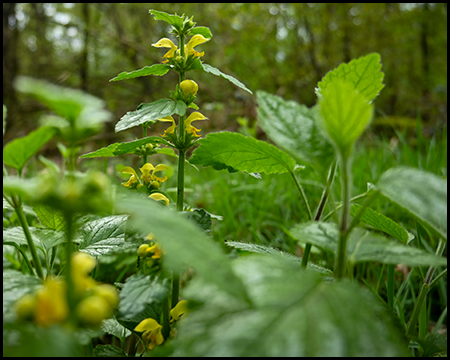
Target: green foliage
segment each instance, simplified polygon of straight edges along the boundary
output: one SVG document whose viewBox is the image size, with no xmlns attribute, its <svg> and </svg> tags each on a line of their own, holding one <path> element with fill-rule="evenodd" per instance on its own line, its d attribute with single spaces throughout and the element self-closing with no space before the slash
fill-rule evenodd
<svg viewBox="0 0 450 360">
<path fill-rule="evenodd" d="M 186 111 L 186 104 L 181 101 L 176 101 L 169 99 L 160 99 L 148 104 L 142 104 L 134 111 L 126 113 L 115 126 L 115 131 L 117 132 L 125 130 L 151 121 L 155 121 L 161 118 L 175 114 L 184 115 Z"/>
<path fill-rule="evenodd" d="M 387 170 L 381 177 L 377 185 L 380 192 L 389 199 L 405 209 L 427 225 L 440 236 L 447 240 L 447 181 L 433 174 L 416 169 L 403 167 L 398 167 Z"/>
<path fill-rule="evenodd" d="M 52 138 L 55 133 L 54 129 L 47 127 L 41 127 L 24 137 L 13 140 L 6 145 L 3 151 L 3 163 L 21 171 L 32 156 L 45 144 Z"/>
<path fill-rule="evenodd" d="M 207 135 L 204 139 L 199 140 L 200 147 L 195 150 L 190 160 L 191 163 L 196 165 L 211 166 L 218 168 L 230 167 L 239 171 L 244 171 L 249 173 L 260 172 L 269 174 L 274 173 L 282 173 L 288 171 L 293 172 L 295 165 L 295 161 L 285 153 L 278 149 L 274 146 L 267 143 L 250 137 L 246 137 L 240 134 L 227 132 L 222 132 Z"/>
<path fill-rule="evenodd" d="M 42 204 L 40 204 L 33 207 L 33 209 L 42 225 L 43 225 L 47 228 L 55 230 L 59 230 L 64 231 L 66 224 L 66 222 L 62 213 L 56 210 L 49 206 Z"/>
<path fill-rule="evenodd" d="M 247 306 L 229 301 L 219 289 L 202 283 L 192 283 L 186 293 L 190 298 L 202 303 L 202 307 L 194 312 L 188 314 L 180 325 L 177 338 L 174 342 L 175 356 L 271 356 L 275 357 L 294 356 L 383 356 L 408 356 L 406 341 L 399 331 L 395 321 L 370 293 L 348 282 L 325 282 L 316 274 L 302 270 L 297 264 L 284 258 L 259 255 L 250 255 L 233 261 L 233 268 L 248 290 L 253 305 Z M 374 337 L 381 341 L 373 341 Z"/>
<path fill-rule="evenodd" d="M 347 247 L 347 259 L 353 264 L 366 261 L 375 261 L 387 264 L 404 264 L 410 266 L 445 266 L 447 262 L 446 258 L 440 257 L 419 249 L 398 243 L 383 236 L 372 233 L 356 228 L 350 235 Z M 295 226 L 291 229 L 291 233 L 294 237 L 303 242 L 309 243 L 336 253 L 337 252 L 339 233 L 336 224 L 317 222 L 307 222 Z"/>
<path fill-rule="evenodd" d="M 115 77 L 110 80 L 110 82 L 123 80 L 135 78 L 143 76 L 155 75 L 156 76 L 162 76 L 166 74 L 170 69 L 170 65 L 160 64 L 156 64 L 149 66 L 145 66 L 144 68 L 137 70 L 129 72 L 123 72 L 119 74 Z"/>
<path fill-rule="evenodd" d="M 277 145 L 302 162 L 309 164 L 321 171 L 326 171 L 334 157 L 333 148 L 326 138 L 322 134 L 317 122 L 317 108 L 308 109 L 305 105 L 300 105 L 293 101 L 286 101 L 276 95 L 272 95 L 263 91 L 257 91 L 258 111 L 258 120 L 261 127 L 266 133 Z"/>
<path fill-rule="evenodd" d="M 230 75 L 225 74 L 216 68 L 204 63 L 201 64 L 203 70 L 208 73 L 210 73 L 214 75 L 219 76 L 229 81 L 240 88 L 250 93 L 251 94 L 253 94 L 251 90 L 250 90 L 241 82 Z"/>
</svg>

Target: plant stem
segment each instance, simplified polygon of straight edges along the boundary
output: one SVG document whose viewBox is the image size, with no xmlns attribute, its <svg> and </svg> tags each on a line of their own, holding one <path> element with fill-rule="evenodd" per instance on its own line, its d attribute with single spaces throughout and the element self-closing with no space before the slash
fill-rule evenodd
<svg viewBox="0 0 450 360">
<path fill-rule="evenodd" d="M 143 138 L 147 137 L 147 125 L 145 122 L 143 125 Z M 144 152 L 143 157 L 143 164 L 144 166 L 147 162 L 147 154 L 148 153 Z"/>
<path fill-rule="evenodd" d="M 69 307 L 69 321 L 75 322 L 75 312 L 76 300 L 75 296 L 73 280 L 72 275 L 72 263 L 71 259 L 73 251 L 73 241 L 74 231 L 73 216 L 69 213 L 65 213 L 66 229 L 66 255 L 65 276 L 67 287 L 67 299 Z"/>
<path fill-rule="evenodd" d="M 169 311 L 169 298 L 165 298 L 163 302 L 162 307 L 162 334 L 164 339 L 166 339 L 169 337 L 170 331 Z"/>
<path fill-rule="evenodd" d="M 335 175 L 337 165 L 337 161 L 331 165 L 328 175 L 326 187 L 324 190 L 320 201 L 314 217 L 314 221 L 319 221 L 325 207 L 328 197 L 329 191 Z M 306 243 L 306 244 L 302 258 L 301 266 L 305 268 L 307 267 L 310 251 L 312 246 L 310 243 Z"/>
<path fill-rule="evenodd" d="M 303 188 L 296 177 L 294 173 L 294 171 L 290 170 L 289 171 L 296 185 L 305 206 L 308 214 L 309 220 L 313 220 L 313 218 L 311 210 L 305 193 Z"/>
<path fill-rule="evenodd" d="M 23 229 L 32 257 L 36 270 L 38 276 L 44 281 L 44 277 L 42 267 L 40 260 L 37 254 L 36 248 L 32 239 L 31 235 L 25 215 L 24 215 L 20 198 L 14 201 L 16 213 L 17 213 L 19 221 Z"/>
<path fill-rule="evenodd" d="M 341 156 L 341 175 L 342 197 L 343 208 L 339 230 L 338 250 L 337 250 L 335 266 L 335 277 L 339 279 L 343 278 L 345 274 L 346 264 L 346 252 L 347 240 L 349 233 L 347 230 L 348 226 L 348 222 L 350 209 L 350 186 L 351 182 L 350 173 L 350 162 L 348 157 Z"/>
<path fill-rule="evenodd" d="M 388 306 L 391 311 L 393 311 L 394 299 L 394 275 L 395 265 L 389 263 L 388 267 L 387 286 L 387 292 Z"/>
</svg>

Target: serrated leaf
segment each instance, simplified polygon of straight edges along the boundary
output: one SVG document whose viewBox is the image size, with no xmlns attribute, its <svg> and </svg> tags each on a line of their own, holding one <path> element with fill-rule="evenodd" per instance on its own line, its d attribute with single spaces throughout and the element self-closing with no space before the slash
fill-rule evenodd
<svg viewBox="0 0 450 360">
<path fill-rule="evenodd" d="M 132 334 L 131 333 L 131 332 L 123 326 L 114 318 L 110 318 L 103 321 L 101 325 L 101 330 L 108 334 L 113 335 L 120 339 L 127 337 Z"/>
<path fill-rule="evenodd" d="M 135 244 L 125 242 L 125 225 L 127 221 L 127 216 L 123 215 L 112 215 L 96 220 L 90 221 L 84 224 L 80 231 L 81 240 L 79 247 L 80 250 L 96 257 L 103 255 L 123 252 L 125 249 L 136 248 Z"/>
<path fill-rule="evenodd" d="M 99 344 L 93 350 L 93 356 L 96 357 L 126 357 L 127 355 L 122 349 L 110 344 L 103 345 Z"/>
<path fill-rule="evenodd" d="M 29 230 L 32 238 L 35 245 L 40 247 L 42 246 L 48 249 L 59 244 L 63 243 L 66 239 L 65 232 L 51 229 L 41 229 L 33 227 L 30 227 Z M 28 246 L 28 242 L 23 231 L 22 227 L 11 227 L 13 228 L 3 229 L 3 242 L 12 242 L 20 246 Z"/>
<path fill-rule="evenodd" d="M 293 261 L 300 265 L 302 260 L 302 258 L 286 252 L 275 249 L 271 247 L 266 246 L 257 244 L 241 242 L 233 241 L 226 241 L 225 245 L 229 246 L 243 252 L 255 253 L 268 255 L 273 256 L 281 257 L 284 259 Z M 323 267 L 314 264 L 308 261 L 307 268 L 318 272 L 327 275 L 332 276 L 332 271 Z"/>
<path fill-rule="evenodd" d="M 129 72 L 122 72 L 115 77 L 109 80 L 110 82 L 136 78 L 139 77 L 152 75 L 159 76 L 163 76 L 171 69 L 171 65 L 161 64 L 155 64 L 150 66 L 146 66 L 142 69 L 136 70 Z"/>
<path fill-rule="evenodd" d="M 227 258 L 220 248 L 211 238 L 207 237 L 197 225 L 186 219 L 180 214 L 159 204 L 152 200 L 140 198 L 126 191 L 123 198 L 118 201 L 117 209 L 131 213 L 130 222 L 139 230 L 145 234 L 153 233 L 164 252 L 163 261 L 168 268 L 180 273 L 188 267 L 192 267 L 200 277 L 209 283 L 217 284 L 221 289 L 240 301 L 248 301 L 245 290 L 240 282 L 233 273 Z"/>
<path fill-rule="evenodd" d="M 408 356 L 408 342 L 394 318 L 376 298 L 366 290 L 346 281 L 325 281 L 315 273 L 301 269 L 293 261 L 262 255 L 250 255 L 233 260 L 233 268 L 245 285 L 251 297 L 253 306 L 236 306 L 214 288 L 206 288 L 195 283 L 191 283 L 184 294 L 188 300 L 198 301 L 203 303 L 198 309 L 187 314 L 177 328 L 177 337 L 173 342 L 175 357 L 328 357 L 387 356 Z"/>
<path fill-rule="evenodd" d="M 115 132 L 122 131 L 145 123 L 145 122 L 158 120 L 158 119 L 175 114 L 182 116 L 185 114 L 187 106 L 183 101 L 176 101 L 169 99 L 161 99 L 148 104 L 141 104 L 136 111 L 128 112 L 123 116 L 115 126 Z"/>
<path fill-rule="evenodd" d="M 33 207 L 33 209 L 37 216 L 40 222 L 47 228 L 51 229 L 65 231 L 66 222 L 62 213 L 52 207 L 42 204 L 40 204 Z"/>
<path fill-rule="evenodd" d="M 252 91 L 247 88 L 243 83 L 236 79 L 234 77 L 223 73 L 218 69 L 210 65 L 203 63 L 202 62 L 202 67 L 205 72 L 210 73 L 214 75 L 219 76 L 229 81 L 240 88 L 250 93 L 251 94 L 253 94 Z"/>
<path fill-rule="evenodd" d="M 358 228 L 355 228 L 351 233 L 348 239 L 347 248 L 347 258 L 349 262 L 355 263 L 367 261 L 375 261 L 387 264 L 402 264 L 410 266 L 438 266 L 447 264 L 447 259 L 427 252 L 426 251 L 408 246 Z M 290 231 L 293 236 L 300 241 L 310 243 L 316 246 L 321 247 L 336 253 L 338 244 L 339 233 L 336 224 L 317 222 L 309 222 L 295 225 Z"/>
<path fill-rule="evenodd" d="M 293 101 L 286 101 L 280 97 L 261 91 L 257 91 L 258 111 L 258 120 L 261 127 L 271 139 L 280 147 L 298 159 L 314 167 L 323 171 L 327 170 L 334 157 L 334 149 L 322 132 L 316 119 L 318 110 L 314 108 L 310 109 Z"/>
<path fill-rule="evenodd" d="M 169 292 L 170 286 L 168 279 L 161 278 L 160 276 L 152 277 L 148 275 L 138 274 L 128 277 L 120 294 L 119 310 L 122 316 L 126 318 L 130 318 L 143 311 L 149 303 L 150 304 L 157 303 L 159 306 L 165 300 Z M 159 321 L 159 318 L 155 319 Z"/>
<path fill-rule="evenodd" d="M 231 167 L 236 170 L 251 173 L 255 172 L 271 174 L 272 173 L 283 173 L 288 171 L 292 172 L 295 166 L 295 161 L 288 155 L 274 146 L 263 141 L 256 140 L 255 138 L 245 136 L 237 133 L 225 132 L 211 133 L 204 138 L 199 140 L 200 146 L 193 153 L 190 162 L 196 165 L 210 166 L 222 168 Z"/>
<path fill-rule="evenodd" d="M 434 174 L 417 169 L 406 167 L 396 167 L 388 170 L 382 174 L 376 186 L 382 194 L 406 210 L 428 226 L 445 239 L 447 239 L 447 180 L 441 178 Z"/>
<path fill-rule="evenodd" d="M 209 28 L 207 27 L 201 26 L 197 26 L 189 30 L 189 34 L 192 35 L 194 35 L 199 34 L 208 39 L 210 39 L 212 38 L 212 34 Z"/>
<path fill-rule="evenodd" d="M 161 20 L 166 22 L 178 29 L 180 29 L 183 24 L 184 18 L 175 14 L 169 14 L 161 11 L 153 10 L 149 10 L 149 13 L 153 15 L 155 20 Z"/>
<path fill-rule="evenodd" d="M 385 74 L 379 70 L 381 70 L 380 55 L 377 53 L 372 53 L 365 56 L 353 60 L 348 63 L 344 63 L 340 65 L 335 69 L 327 73 L 324 77 L 318 84 L 318 88 L 316 88 L 316 94 L 320 97 L 329 84 L 338 79 L 351 83 L 357 91 L 371 101 L 377 97 L 380 91 L 385 86 L 382 82 Z"/>
<path fill-rule="evenodd" d="M 365 208 L 360 220 L 361 221 L 373 227 L 378 230 L 382 231 L 390 235 L 405 244 L 409 242 L 414 236 L 406 231 L 404 228 L 389 218 L 377 212 L 370 208 Z M 351 207 L 350 214 L 355 217 L 361 207 L 361 206 L 357 204 L 353 204 Z"/>
<path fill-rule="evenodd" d="M 351 152 L 353 145 L 363 132 L 372 119 L 373 113 L 373 107 L 364 96 L 355 91 L 352 84 L 336 79 L 328 84 L 319 100 L 320 113 L 319 122 L 339 151 L 344 158 L 348 158 Z"/>
<path fill-rule="evenodd" d="M 3 150 L 3 162 L 7 165 L 19 170 L 22 170 L 25 165 L 32 156 L 45 144 L 52 138 L 56 131 L 55 129 L 48 127 L 41 127 L 25 136 L 20 138 L 15 139 L 7 144 Z"/>
</svg>

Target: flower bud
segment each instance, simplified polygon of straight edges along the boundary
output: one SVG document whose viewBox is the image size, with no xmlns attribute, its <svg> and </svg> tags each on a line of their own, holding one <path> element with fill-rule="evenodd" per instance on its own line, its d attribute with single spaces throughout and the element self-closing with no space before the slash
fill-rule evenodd
<svg viewBox="0 0 450 360">
<path fill-rule="evenodd" d="M 197 91 L 198 91 L 198 87 L 197 83 L 191 80 L 185 80 L 180 83 L 180 86 L 185 96 L 187 96 L 190 94 L 196 95 Z"/>
<path fill-rule="evenodd" d="M 144 244 L 140 245 L 140 246 L 138 250 L 138 255 L 141 257 L 145 257 L 147 253 L 147 250 L 150 246 L 148 244 Z"/>
</svg>

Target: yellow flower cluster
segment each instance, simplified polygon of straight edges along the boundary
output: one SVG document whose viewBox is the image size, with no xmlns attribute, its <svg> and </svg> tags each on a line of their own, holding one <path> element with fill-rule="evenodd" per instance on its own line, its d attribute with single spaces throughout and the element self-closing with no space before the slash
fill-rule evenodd
<svg viewBox="0 0 450 360">
<path fill-rule="evenodd" d="M 168 169 L 168 165 L 160 164 L 154 166 L 150 163 L 146 163 L 140 169 L 142 174 L 140 178 L 143 182 L 141 183 L 138 176 L 136 172 L 132 167 L 126 166 L 122 168 L 121 173 L 130 174 L 131 176 L 128 181 L 122 184 L 126 187 L 139 189 L 141 186 L 145 186 L 150 187 L 159 188 L 161 183 L 167 180 L 167 176 L 163 177 L 159 177 L 154 174 L 158 172 Z"/>
<path fill-rule="evenodd" d="M 104 284 L 99 284 L 88 275 L 96 265 L 96 260 L 91 256 L 85 253 L 79 252 L 72 253 L 71 264 L 71 274 L 74 290 L 74 295 L 77 301 L 75 310 L 79 324 L 96 327 L 100 325 L 103 320 L 111 316 L 113 309 L 117 306 L 119 299 L 116 289 L 112 285 Z M 19 299 L 15 305 L 16 314 L 22 319 L 34 321 L 38 326 L 45 327 L 55 324 L 62 324 L 68 319 L 70 310 L 67 295 L 67 286 L 66 282 L 58 278 L 50 277 L 45 280 L 43 287 L 38 290 L 35 294 L 28 294 Z"/>
<path fill-rule="evenodd" d="M 194 48 L 194 47 L 210 40 L 199 34 L 195 34 L 190 40 L 184 47 L 184 52 L 186 57 L 192 56 L 195 57 L 202 57 L 204 54 L 204 52 L 198 53 Z M 167 60 L 162 61 L 165 63 L 169 61 L 170 59 L 181 55 L 180 51 L 176 45 L 168 38 L 162 38 L 156 43 L 151 46 L 162 48 L 170 48 L 170 50 L 162 56 Z"/>
<path fill-rule="evenodd" d="M 151 246 L 147 244 L 141 244 L 138 250 L 138 253 L 140 257 L 146 257 L 147 255 L 151 255 L 151 258 L 156 259 L 160 259 L 162 254 L 161 250 L 158 245 L 159 244 L 153 244 L 155 245 Z"/>
<path fill-rule="evenodd" d="M 198 129 L 191 125 L 192 121 L 203 120 L 207 120 L 207 119 L 204 115 L 199 112 L 193 112 L 186 118 L 184 122 L 186 133 L 191 134 L 195 137 L 199 137 L 201 136 L 196 133 L 200 131 L 202 130 Z M 160 136 L 166 136 L 169 134 L 173 134 L 175 133 L 176 125 L 174 118 L 171 116 L 167 116 L 165 117 L 157 120 L 159 121 L 168 122 L 172 122 L 172 124 L 169 128 L 165 130 L 164 134 Z"/>
</svg>

